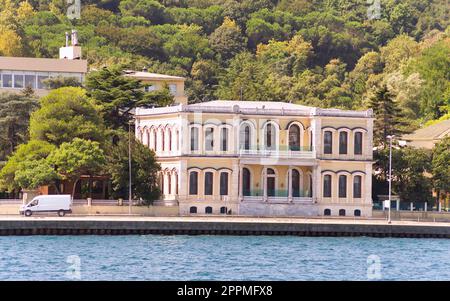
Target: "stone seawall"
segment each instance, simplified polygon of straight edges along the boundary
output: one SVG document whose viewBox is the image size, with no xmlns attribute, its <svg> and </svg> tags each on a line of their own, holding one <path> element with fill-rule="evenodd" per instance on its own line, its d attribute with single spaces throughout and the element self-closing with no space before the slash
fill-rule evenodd
<svg viewBox="0 0 450 301">
<path fill-rule="evenodd" d="M 389 237 L 432 238 L 450 238 L 450 225 L 442 223 L 398 223 L 388 224 L 384 221 L 350 220 L 313 220 L 257 218 L 188 218 L 177 217 L 157 218 L 130 217 L 104 218 L 57 218 L 37 217 L 33 218 L 17 217 L 0 219 L 0 235 L 122 235 L 137 234 L 142 235 L 146 234 L 181 235 L 285 235 L 308 236 L 356 236 Z"/>
</svg>

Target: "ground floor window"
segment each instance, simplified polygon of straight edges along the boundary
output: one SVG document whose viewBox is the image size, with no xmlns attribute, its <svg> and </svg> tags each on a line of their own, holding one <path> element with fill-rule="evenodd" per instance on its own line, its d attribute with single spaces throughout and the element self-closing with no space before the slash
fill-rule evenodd
<svg viewBox="0 0 450 301">
<path fill-rule="evenodd" d="M 354 210 L 354 216 L 358 216 L 357 217 L 361 216 L 361 211 L 359 209 L 355 209 L 357 210 Z"/>
<path fill-rule="evenodd" d="M 194 207 L 190 207 L 190 213 L 193 214 L 197 213 L 197 207 L 193 206 Z"/>
<path fill-rule="evenodd" d="M 227 212 L 227 207 L 221 207 L 220 210 L 221 215 L 222 214 L 226 214 Z"/>
<path fill-rule="evenodd" d="M 326 216 L 330 216 L 331 214 L 331 210 L 329 209 L 325 209 L 324 212 L 325 217 Z"/>
<path fill-rule="evenodd" d="M 213 212 L 213 211 L 212 207 L 209 207 L 209 206 L 205 208 L 205 213 L 208 214 L 212 214 Z"/>
<path fill-rule="evenodd" d="M 339 216 L 345 216 L 346 214 L 346 213 L 345 209 L 340 209 L 339 212 Z"/>
</svg>

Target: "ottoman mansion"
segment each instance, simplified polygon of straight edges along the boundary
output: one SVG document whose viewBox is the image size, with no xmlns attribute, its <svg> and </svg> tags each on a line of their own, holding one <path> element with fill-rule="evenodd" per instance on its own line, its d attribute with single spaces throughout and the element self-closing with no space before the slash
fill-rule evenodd
<svg viewBox="0 0 450 301">
<path fill-rule="evenodd" d="M 161 195 L 160 205 L 179 206 L 179 215 L 227 214 L 253 216 L 359 216 L 368 217 L 372 215 L 372 157 L 373 111 L 350 111 L 335 109 L 324 109 L 280 102 L 227 101 L 218 100 L 195 104 L 188 104 L 184 101 L 172 106 L 147 109 L 141 108 L 135 111 L 135 123 L 137 139 L 154 151 L 161 166 L 160 183 Z"/>
</svg>

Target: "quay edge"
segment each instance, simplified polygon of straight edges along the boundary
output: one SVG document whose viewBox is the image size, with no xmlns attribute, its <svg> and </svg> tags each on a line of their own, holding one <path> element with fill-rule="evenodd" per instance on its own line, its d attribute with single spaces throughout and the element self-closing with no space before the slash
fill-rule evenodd
<svg viewBox="0 0 450 301">
<path fill-rule="evenodd" d="M 337 223 L 280 222 L 264 221 L 260 222 L 236 221 L 212 221 L 148 220 L 56 220 L 34 219 L 16 219 L 12 220 L 0 220 L 0 235 L 125 235 L 144 235 L 148 234 L 167 235 L 281 235 L 304 236 L 333 236 L 338 237 L 355 236 L 421 238 L 450 238 L 450 226 L 385 224 L 351 223 Z"/>
</svg>

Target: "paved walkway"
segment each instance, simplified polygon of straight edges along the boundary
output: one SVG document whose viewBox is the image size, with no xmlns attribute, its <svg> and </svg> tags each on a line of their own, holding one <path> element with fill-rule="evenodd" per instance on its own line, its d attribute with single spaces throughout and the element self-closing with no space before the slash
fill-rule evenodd
<svg viewBox="0 0 450 301">
<path fill-rule="evenodd" d="M 31 220 L 35 221 L 39 220 L 46 221 L 119 221 L 131 221 L 136 222 L 140 221 L 149 222 L 211 222 L 250 223 L 258 223 L 301 224 L 328 224 L 351 225 L 387 225 L 387 221 L 383 219 L 354 219 L 332 218 L 310 218 L 288 217 L 248 217 L 226 216 L 212 216 L 208 217 L 204 216 L 192 217 L 150 217 L 122 215 L 107 216 L 103 215 L 77 216 L 71 215 L 63 217 L 51 216 L 37 216 L 27 217 L 15 215 L 0 215 L 0 221 L 22 221 Z M 450 223 L 440 222 L 394 221 L 393 221 L 391 225 L 416 226 L 450 227 Z"/>
</svg>

